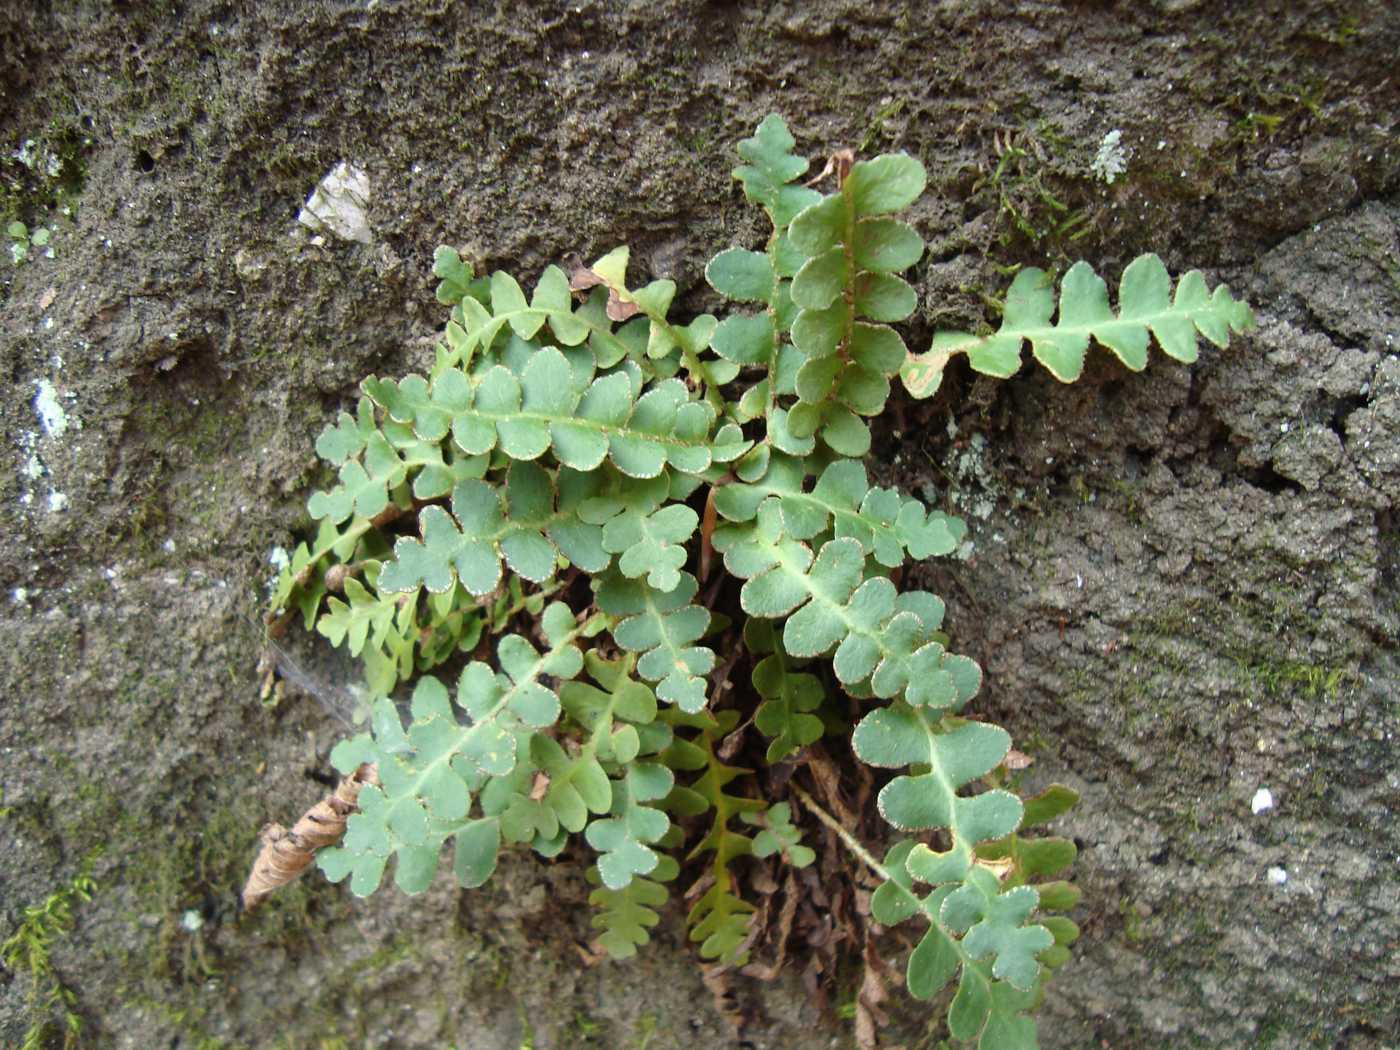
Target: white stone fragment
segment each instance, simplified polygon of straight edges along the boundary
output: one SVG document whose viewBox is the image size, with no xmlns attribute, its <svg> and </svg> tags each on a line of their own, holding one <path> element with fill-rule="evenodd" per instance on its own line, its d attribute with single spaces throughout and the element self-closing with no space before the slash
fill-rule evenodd
<svg viewBox="0 0 1400 1050">
<path fill-rule="evenodd" d="M 368 244 L 372 239 L 366 213 L 370 197 L 370 185 L 366 172 L 342 161 L 321 180 L 298 215 L 298 222 L 315 232 L 323 230 L 343 239 Z"/>
<path fill-rule="evenodd" d="M 1258 815 L 1274 807 L 1274 799 L 1270 790 L 1266 787 L 1260 787 L 1253 796 L 1251 802 L 1251 809 L 1253 814 Z"/>
</svg>

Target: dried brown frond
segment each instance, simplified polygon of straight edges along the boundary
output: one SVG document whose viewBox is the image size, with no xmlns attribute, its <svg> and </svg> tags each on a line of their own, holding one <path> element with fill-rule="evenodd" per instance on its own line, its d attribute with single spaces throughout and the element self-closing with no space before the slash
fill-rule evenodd
<svg viewBox="0 0 1400 1050">
<path fill-rule="evenodd" d="M 254 863 L 242 892 L 243 908 L 249 911 L 274 891 L 298 877 L 312 862 L 318 850 L 338 843 L 344 834 L 347 817 L 356 810 L 359 792 L 365 783 L 378 783 L 376 766 L 365 763 L 351 775 L 342 779 L 332 794 L 325 797 L 305 812 L 290 831 L 276 823 L 267 824 L 262 832 L 263 847 Z"/>
<path fill-rule="evenodd" d="M 752 962 L 741 970 L 744 975 L 766 981 L 775 980 L 782 971 L 786 961 L 788 944 L 799 905 L 798 887 L 794 874 L 790 869 L 783 887 L 784 899 L 775 927 L 770 933 L 769 940 L 775 947 L 774 959 L 769 963 Z"/>
<path fill-rule="evenodd" d="M 732 972 L 728 967 L 711 964 L 701 966 L 703 982 L 711 994 L 715 1010 L 729 1025 L 735 1039 L 741 1039 L 748 1020 L 747 1012 L 740 1003 L 733 987 Z"/>
<path fill-rule="evenodd" d="M 887 981 L 899 983 L 898 974 L 890 970 L 875 948 L 873 939 L 867 932 L 863 957 L 863 974 L 861 986 L 856 996 L 855 1011 L 855 1031 L 858 1047 L 862 1050 L 875 1050 L 878 1046 L 878 1029 L 888 1025 L 889 1019 L 881 1006 L 889 996 Z"/>
</svg>

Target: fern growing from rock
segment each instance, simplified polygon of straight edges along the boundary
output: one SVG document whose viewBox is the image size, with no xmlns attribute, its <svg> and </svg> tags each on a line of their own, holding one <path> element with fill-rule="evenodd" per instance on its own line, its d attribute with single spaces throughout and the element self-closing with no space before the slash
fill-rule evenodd
<svg viewBox="0 0 1400 1050">
<path fill-rule="evenodd" d="M 574 836 L 591 854 L 596 950 L 622 959 L 644 944 L 683 873 L 698 887 L 687 918 L 701 957 L 732 968 L 747 963 L 763 931 L 744 879 L 756 863 L 810 864 L 813 828 L 822 826 L 879 880 L 870 913 L 883 928 L 917 919 L 926 926 L 908 963 L 908 990 L 927 999 L 956 979 L 949 1030 L 985 1050 L 1021 1050 L 1037 1045 L 1031 1012 L 1078 931 L 1065 916 L 1078 892 L 1053 877 L 1074 859 L 1072 843 L 1023 833 L 1068 809 L 1074 793 L 1058 787 L 1025 802 L 1004 785 L 1009 734 L 971 714 L 983 678 L 976 662 L 951 650 L 939 597 L 896 583 L 902 565 L 954 552 L 967 532 L 962 521 L 870 480 L 862 460 L 897 375 L 916 398 L 933 393 L 952 354 L 965 354 L 973 370 L 1004 378 L 1018 370 L 1024 345 L 1062 382 L 1077 379 L 1091 340 L 1140 370 L 1152 338 L 1174 359 L 1194 360 L 1198 333 L 1219 345 L 1251 322 L 1248 308 L 1191 272 L 1175 288 L 1154 255 L 1127 267 L 1113 312 L 1104 282 L 1081 262 L 1063 277 L 1057 311 L 1051 279 L 1037 269 L 1018 273 L 996 333 L 939 333 L 927 350 L 911 354 L 895 325 L 913 314 L 917 295 L 901 275 L 923 257 L 923 239 L 896 216 L 925 190 L 925 169 L 912 156 L 832 157 L 826 194 L 799 182 L 809 170 L 781 119 L 769 116 L 741 146 L 736 177 L 773 226 L 763 250 L 723 250 L 705 268 L 709 285 L 737 306 L 724 317 L 672 318 L 673 281 L 629 287 L 625 247 L 571 273 L 549 266 L 529 293 L 504 272 L 481 278 L 452 249 L 439 249 L 434 268 L 450 317 L 428 374 L 365 379 L 355 413 L 343 413 L 316 444 L 338 479 L 308 503 L 319 533 L 296 550 L 271 603 L 362 659 L 370 698 L 367 729 L 335 747 L 333 765 L 364 781 L 341 841 L 316 857 L 325 875 L 366 896 L 391 877 L 408 894 L 426 889 L 445 854 L 463 887 L 484 884 L 507 846 L 556 857 Z M 816 800 L 802 773 L 818 747 L 894 775 L 878 790 L 878 813 L 902 838 L 879 860 Z M 733 758 L 748 732 L 762 736 L 756 756 L 785 774 L 765 778 Z M 391 696 L 412 689 L 407 724 Z"/>
</svg>

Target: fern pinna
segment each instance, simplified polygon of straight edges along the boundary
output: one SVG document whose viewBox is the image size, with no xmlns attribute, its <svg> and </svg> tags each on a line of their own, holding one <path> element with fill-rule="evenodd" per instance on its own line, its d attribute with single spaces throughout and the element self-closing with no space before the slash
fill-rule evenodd
<svg viewBox="0 0 1400 1050">
<path fill-rule="evenodd" d="M 739 148 L 742 191 L 773 223 L 764 249 L 729 248 L 708 263 L 708 284 L 739 306 L 722 318 L 672 319 L 673 281 L 629 287 L 625 247 L 571 273 L 548 266 L 529 295 L 505 272 L 481 278 L 450 248 L 437 251 L 438 299 L 452 310 L 429 374 L 364 380 L 355 413 L 343 413 L 316 444 L 339 478 L 308 504 L 320 532 L 295 552 L 271 602 L 364 660 L 368 727 L 333 750 L 335 767 L 365 780 L 341 843 L 318 853 L 320 869 L 361 896 L 375 891 L 387 871 L 408 894 L 428 887 L 446 846 L 462 886 L 485 883 L 506 845 L 556 856 L 576 834 L 593 853 L 595 950 L 621 959 L 643 945 L 683 872 L 695 887 L 687 921 L 703 959 L 740 967 L 765 934 L 744 880 L 764 858 L 801 868 L 814 859 L 794 818 L 817 820 L 862 863 L 847 878 L 878 881 L 870 913 L 881 928 L 917 919 L 926 927 L 908 962 L 909 991 L 927 999 L 955 980 L 948 1029 L 985 1050 L 1020 1050 L 1037 1045 L 1031 1012 L 1078 931 L 1066 917 L 1077 891 L 1053 877 L 1075 858 L 1070 842 L 1023 834 L 1069 808 L 1074 794 L 1058 786 L 1024 803 L 1007 785 L 1008 733 L 968 714 L 983 680 L 976 662 L 950 649 L 938 596 L 896 583 L 906 562 L 951 554 L 967 532 L 962 521 L 871 480 L 862 461 L 897 374 L 915 397 L 930 395 L 954 353 L 986 375 L 1011 376 L 1024 346 L 1062 382 L 1078 377 L 1091 338 L 1139 370 L 1152 337 L 1175 359 L 1194 359 L 1198 332 L 1220 346 L 1251 321 L 1248 308 L 1191 272 L 1175 288 L 1154 255 L 1127 267 L 1113 313 L 1104 283 L 1082 262 L 1064 275 L 1057 312 L 1050 278 L 1023 269 L 1012 284 L 998 331 L 937 334 L 927 352 L 911 353 L 895 327 L 916 309 L 915 290 L 900 276 L 923 257 L 923 239 L 896 216 L 925 190 L 924 167 L 908 155 L 831 158 L 828 194 L 798 182 L 809 170 L 781 118 L 769 117 Z M 854 828 L 832 818 L 805 772 L 817 749 L 893 774 L 878 791 L 877 812 L 903 837 L 876 861 Z M 751 727 L 766 740 L 747 751 L 782 776 L 762 776 L 736 758 Z M 407 725 L 392 696 L 412 686 Z"/>
</svg>

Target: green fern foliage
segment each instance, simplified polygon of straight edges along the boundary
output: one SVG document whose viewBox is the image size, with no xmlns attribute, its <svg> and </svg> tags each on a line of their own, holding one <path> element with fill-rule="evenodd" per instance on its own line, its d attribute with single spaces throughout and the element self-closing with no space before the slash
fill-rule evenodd
<svg viewBox="0 0 1400 1050">
<path fill-rule="evenodd" d="M 398 378 L 372 377 L 316 442 L 329 482 L 307 502 L 318 532 L 293 550 L 272 594 L 274 627 L 294 617 L 364 663 L 367 724 L 331 753 L 342 774 L 369 772 L 341 842 L 318 853 L 319 868 L 361 897 L 377 890 L 387 871 L 407 894 L 426 890 L 446 852 L 459 885 L 480 887 L 511 849 L 588 856 L 596 952 L 622 960 L 646 944 L 676 894 L 700 957 L 720 967 L 742 967 L 770 935 L 785 943 L 798 901 L 776 912 L 754 892 L 775 893 L 777 868 L 840 871 L 835 858 L 817 856 L 838 841 L 879 876 L 870 914 L 879 927 L 922 923 L 908 966 L 909 991 L 927 1000 L 955 980 L 947 1030 L 985 1050 L 1028 1050 L 1037 1044 L 1031 1012 L 1079 931 L 1067 916 L 1079 893 L 1058 876 L 1075 858 L 1069 841 L 1027 832 L 1065 812 L 1075 796 L 1058 786 L 1024 801 L 1009 786 L 1010 735 L 968 711 L 983 684 L 979 665 L 951 648 L 940 597 L 901 582 L 906 565 L 956 552 L 967 535 L 961 520 L 872 478 L 870 419 L 885 411 L 896 373 L 915 396 L 932 394 L 952 353 L 965 353 L 974 369 L 1002 377 L 1017 371 L 1023 344 L 1061 381 L 1078 378 L 1091 340 L 1140 370 L 1152 338 L 1177 361 L 1194 360 L 1198 333 L 1220 346 L 1251 322 L 1247 307 L 1190 272 L 1173 288 L 1161 261 L 1145 255 L 1124 272 L 1114 313 L 1103 281 L 1081 262 L 1065 273 L 1057 305 L 1050 278 L 1035 268 L 1017 274 L 996 333 L 939 333 L 928 352 L 912 356 L 895 325 L 914 314 L 918 295 L 904 275 L 924 258 L 923 238 L 898 215 L 925 190 L 924 165 L 902 152 L 864 160 L 839 152 L 815 180 L 782 119 L 770 116 L 740 146 L 736 178 L 773 227 L 764 245 L 728 247 L 708 262 L 705 281 L 734 308 L 677 320 L 673 280 L 630 285 L 626 247 L 582 267 L 546 267 L 529 290 L 507 273 L 480 274 L 449 247 L 434 255 L 437 299 L 451 310 L 430 369 Z M 886 829 L 906 836 L 877 863 L 861 839 L 882 831 L 850 808 L 843 826 L 813 800 L 870 787 Z M 814 817 L 833 835 L 805 838 Z"/>
<path fill-rule="evenodd" d="M 1148 347 L 1153 338 L 1167 355 L 1186 364 L 1198 359 L 1198 333 L 1221 349 L 1228 345 L 1231 333 L 1243 332 L 1254 324 L 1250 309 L 1221 284 L 1211 293 L 1201 272 L 1191 270 L 1180 279 L 1173 296 L 1171 278 L 1158 256 L 1149 253 L 1134 260 L 1124 271 L 1118 294 L 1119 311 L 1116 316 L 1110 307 L 1106 284 L 1086 262 L 1076 262 L 1061 280 L 1057 319 L 1052 277 L 1033 266 L 1019 271 L 1007 294 L 1002 324 L 996 333 L 979 337 L 966 332 L 940 332 L 927 353 L 910 356 L 901 373 L 905 386 L 914 397 L 929 397 L 938 389 L 948 359 L 962 352 L 976 371 L 1000 378 L 1010 377 L 1019 369 L 1023 344 L 1029 340 L 1034 357 L 1062 383 L 1079 379 L 1090 340 L 1110 349 L 1127 368 L 1140 372 L 1146 366 Z"/>
</svg>

